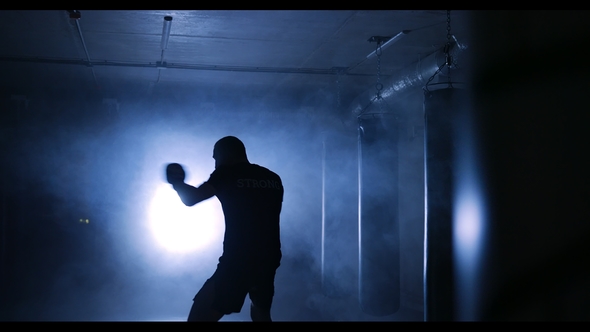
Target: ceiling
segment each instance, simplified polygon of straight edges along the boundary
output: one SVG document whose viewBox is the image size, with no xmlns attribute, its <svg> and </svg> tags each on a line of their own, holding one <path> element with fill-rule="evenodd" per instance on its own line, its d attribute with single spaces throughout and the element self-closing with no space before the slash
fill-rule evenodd
<svg viewBox="0 0 590 332">
<path fill-rule="evenodd" d="M 105 98 L 148 97 L 158 93 L 193 94 L 200 89 L 213 90 L 225 94 L 243 93 L 266 98 L 282 94 L 309 95 L 329 93 L 340 101 L 349 103 L 363 94 L 375 94 L 378 80 L 386 86 L 405 73 L 413 71 L 430 55 L 441 52 L 448 41 L 447 10 L 196 10 L 192 11 L 140 10 L 2 10 L 0 16 L 0 88 L 12 95 L 30 95 L 57 90 L 67 93 L 78 94 L 93 91 Z M 461 12 L 451 11 L 450 32 L 458 44 L 467 40 Z M 166 16 L 172 17 L 167 45 L 162 47 Z M 380 56 L 366 57 L 377 50 L 378 44 L 372 36 L 382 40 Z M 399 34 L 394 43 L 387 43 L 387 39 Z M 420 86 L 427 78 L 420 76 Z M 437 68 L 430 68 L 429 76 Z"/>
</svg>

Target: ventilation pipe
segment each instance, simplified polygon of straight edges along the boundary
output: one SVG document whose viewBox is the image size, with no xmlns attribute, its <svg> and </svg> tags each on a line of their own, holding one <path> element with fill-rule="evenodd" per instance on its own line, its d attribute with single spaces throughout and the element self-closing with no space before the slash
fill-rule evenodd
<svg viewBox="0 0 590 332">
<path fill-rule="evenodd" d="M 409 66 L 393 79 L 383 82 L 383 89 L 381 92 L 382 99 L 386 101 L 392 97 L 408 88 L 418 86 L 422 87 L 428 83 L 428 79 L 433 76 L 440 67 L 446 63 L 446 55 L 443 47 L 420 60 Z M 369 89 L 360 95 L 352 102 L 351 107 L 353 114 L 358 115 L 375 99 L 375 89 Z M 457 56 L 467 47 L 459 43 L 453 35 L 453 39 L 450 45 L 449 52 L 453 59 L 457 59 Z"/>
</svg>

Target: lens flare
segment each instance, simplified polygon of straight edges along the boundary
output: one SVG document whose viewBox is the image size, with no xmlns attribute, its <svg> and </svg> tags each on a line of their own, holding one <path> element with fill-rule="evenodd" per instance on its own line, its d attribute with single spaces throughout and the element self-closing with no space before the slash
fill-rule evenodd
<svg viewBox="0 0 590 332">
<path fill-rule="evenodd" d="M 166 249 L 171 252 L 186 253 L 204 249 L 212 244 L 219 236 L 223 231 L 223 214 L 219 202 L 215 199 L 210 199 L 191 207 L 185 206 L 170 185 L 164 184 L 157 189 L 151 201 L 149 214 L 151 230 L 157 242 Z"/>
</svg>

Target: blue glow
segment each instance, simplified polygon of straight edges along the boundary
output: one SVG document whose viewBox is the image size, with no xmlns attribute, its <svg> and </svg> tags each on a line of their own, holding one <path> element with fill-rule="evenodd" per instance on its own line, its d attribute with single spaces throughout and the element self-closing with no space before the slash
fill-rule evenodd
<svg viewBox="0 0 590 332">
<path fill-rule="evenodd" d="M 485 255 L 487 224 L 485 199 L 481 182 L 472 169 L 463 173 L 463 177 L 458 182 L 458 192 L 455 198 L 453 227 L 455 268 L 457 278 L 456 282 L 458 310 L 458 319 L 464 321 L 471 321 L 478 320 L 479 310 L 477 304 L 480 300 L 481 278 L 481 269 L 484 263 Z M 463 167 L 468 169 L 474 166 L 470 162 L 465 161 Z"/>
<path fill-rule="evenodd" d="M 486 186 L 484 177 L 485 171 L 480 159 L 478 144 L 478 137 L 472 129 L 473 120 L 469 108 L 465 107 L 457 120 L 457 152 L 455 156 L 456 173 L 455 177 L 456 189 L 453 206 L 453 240 L 456 282 L 457 319 L 463 321 L 477 321 L 480 315 L 481 291 L 484 276 L 482 270 L 486 260 L 487 233 L 489 229 L 487 211 Z"/>
<path fill-rule="evenodd" d="M 213 198 L 202 202 L 192 207 L 188 207 L 183 204 L 177 194 L 169 184 L 162 184 L 157 188 L 151 202 L 149 213 L 151 231 L 157 243 L 171 252 L 180 253 L 186 253 L 201 250 L 213 244 L 219 237 L 223 230 L 222 226 L 223 224 L 223 213 L 219 202 Z"/>
<path fill-rule="evenodd" d="M 473 185 L 468 184 L 461 192 L 457 200 L 456 210 L 456 215 L 454 225 L 454 232 L 455 244 L 457 249 L 456 254 L 460 261 L 464 263 L 471 264 L 476 263 L 480 249 L 482 237 L 483 223 L 482 202 Z"/>
</svg>

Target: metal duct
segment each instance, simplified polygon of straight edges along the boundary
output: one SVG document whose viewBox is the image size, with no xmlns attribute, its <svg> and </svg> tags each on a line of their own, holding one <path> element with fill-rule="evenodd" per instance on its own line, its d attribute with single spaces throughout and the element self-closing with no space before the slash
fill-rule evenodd
<svg viewBox="0 0 590 332">
<path fill-rule="evenodd" d="M 382 83 L 384 88 L 381 92 L 381 97 L 386 101 L 393 96 L 409 87 L 418 86 L 424 86 L 428 81 L 446 61 L 446 55 L 443 48 L 438 50 L 410 65 L 398 75 L 391 79 Z M 357 97 L 351 104 L 351 109 L 354 115 L 358 115 L 375 99 L 376 93 L 375 89 L 371 88 Z M 453 35 L 453 40 L 450 45 L 449 52 L 453 59 L 456 59 L 462 50 L 467 47 L 459 43 Z"/>
</svg>

